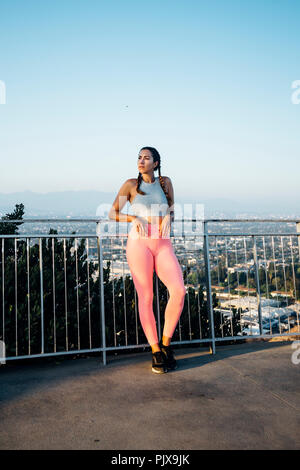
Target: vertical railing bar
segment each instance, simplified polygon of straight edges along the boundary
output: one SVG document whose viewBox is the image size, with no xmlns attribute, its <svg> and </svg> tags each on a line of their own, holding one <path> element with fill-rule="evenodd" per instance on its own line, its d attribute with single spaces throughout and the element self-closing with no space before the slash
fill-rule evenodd
<svg viewBox="0 0 300 470">
<path fill-rule="evenodd" d="M 293 283 L 295 298 L 295 302 L 297 302 L 297 293 L 296 286 L 295 271 L 294 260 L 293 251 L 293 247 L 292 236 L 290 236 L 290 243 L 291 259 L 292 267 Z"/>
<path fill-rule="evenodd" d="M 113 275 L 112 282 L 113 300 L 113 313 L 114 337 L 114 344 L 116 347 L 117 343 L 116 328 L 116 324 L 115 307 L 115 289 L 114 285 L 115 281 L 115 275 Z"/>
<path fill-rule="evenodd" d="M 40 277 L 40 286 L 41 306 L 41 352 L 43 355 L 44 351 L 44 301 L 43 297 L 44 293 L 43 288 L 43 272 L 42 251 L 42 240 L 43 239 L 39 238 L 39 257 Z"/>
<path fill-rule="evenodd" d="M 156 301 L 157 317 L 158 335 L 158 340 L 162 339 L 161 338 L 161 321 L 160 310 L 159 293 L 158 280 L 158 276 L 156 272 L 155 275 L 155 281 L 156 297 Z"/>
<path fill-rule="evenodd" d="M 219 259 L 219 250 L 217 244 L 217 236 L 215 236 L 215 249 L 216 253 L 217 267 L 218 284 L 218 287 L 220 291 L 220 276 Z"/>
<path fill-rule="evenodd" d="M 266 290 L 267 300 L 271 299 L 270 298 L 269 295 L 268 276 L 267 262 L 266 257 L 265 240 L 265 236 L 262 237 L 263 241 L 263 248 L 264 256 L 265 272 L 266 286 Z M 272 325 L 270 311 L 270 305 L 268 305 L 269 316 L 269 320 L 270 334 L 272 334 Z"/>
<path fill-rule="evenodd" d="M 78 268 L 78 239 L 77 236 L 74 240 L 75 244 L 75 261 L 76 281 L 76 301 L 77 321 L 77 336 L 78 350 L 80 350 L 80 327 L 79 308 L 79 295 Z"/>
<path fill-rule="evenodd" d="M 210 261 L 209 252 L 209 248 L 207 222 L 204 221 L 204 253 L 205 259 L 206 281 L 206 287 L 207 307 L 209 315 L 210 320 L 211 336 L 212 344 L 211 342 L 212 353 L 215 354 L 215 338 L 214 323 L 214 319 L 213 314 L 214 316 L 212 300 L 211 281 Z"/>
<path fill-rule="evenodd" d="M 222 339 L 224 336 L 224 319 L 222 310 L 220 307 L 220 313 L 219 318 L 220 316 L 221 333 Z M 220 279 L 219 264 L 219 260 L 218 263 L 218 286 L 220 292 Z M 217 248 L 218 254 L 219 257 L 219 251 Z M 225 238 L 226 240 L 226 237 Z"/>
<path fill-rule="evenodd" d="M 223 313 L 220 309 L 220 317 L 221 331 L 222 339 L 224 336 L 224 320 Z"/>
<path fill-rule="evenodd" d="M 115 278 L 114 267 L 113 262 L 114 264 L 113 257 L 112 255 L 111 266 L 111 271 L 112 285 L 113 305 L 113 322 L 114 342 L 114 346 L 117 346 L 116 325 L 115 306 L 115 286 L 114 288 Z M 110 237 L 110 251 L 113 256 L 114 251 L 112 245 L 112 237 Z"/>
<path fill-rule="evenodd" d="M 282 262 L 284 278 L 284 285 L 286 301 L 286 306 L 288 306 L 287 289 L 286 276 L 285 265 L 285 261 L 283 245 L 283 238 L 281 235 L 281 246 L 282 258 Z M 290 331 L 290 319 L 288 314 L 288 323 L 289 333 Z M 281 334 L 281 328 L 280 315 L 279 317 L 279 322 L 280 332 Z"/>
<path fill-rule="evenodd" d="M 246 276 L 247 290 L 248 304 L 248 308 L 251 321 L 250 322 L 250 335 L 252 335 L 252 311 L 250 301 L 249 282 L 249 269 L 247 261 L 247 247 L 246 238 L 245 236 L 243 237 L 244 241 L 244 257 L 246 268 Z"/>
<path fill-rule="evenodd" d="M 180 315 L 178 323 L 179 340 L 180 341 L 182 341 L 182 333 L 181 318 L 182 316 Z M 168 288 L 167 290 L 167 302 L 169 301 L 169 297 L 170 299 Z M 183 223 L 182 229 L 184 230 L 184 225 Z M 176 332 L 177 327 L 177 325 L 175 330 Z"/>
<path fill-rule="evenodd" d="M 97 230 L 98 235 L 97 238 L 98 264 L 99 268 L 99 280 L 100 302 L 100 309 L 101 325 L 102 339 L 102 343 L 103 355 L 102 353 L 103 360 L 103 364 L 106 365 L 106 345 L 105 322 L 105 316 L 104 293 L 104 289 L 103 266 L 103 261 L 102 240 L 100 237 L 101 230 Z M 101 225 L 101 221 L 96 223 Z"/>
<path fill-rule="evenodd" d="M 190 340 L 194 339 L 192 337 L 191 322 L 190 307 L 190 299 L 189 292 L 189 288 L 187 285 L 186 291 L 187 289 L 187 294 L 188 310 L 188 316 L 189 330 L 189 334 Z"/>
<path fill-rule="evenodd" d="M 90 272 L 89 268 L 90 264 L 89 255 L 89 240 L 90 239 L 86 238 L 86 252 L 87 272 L 87 277 L 88 297 L 88 313 L 89 333 L 89 345 L 90 349 L 92 348 L 91 331 L 91 309 L 90 304 L 91 306 L 90 291 Z"/>
<path fill-rule="evenodd" d="M 235 251 L 236 265 L 240 264 L 238 262 L 237 245 L 237 240 L 235 236 Z M 239 276 L 238 267 L 237 270 L 237 282 L 238 290 L 237 288 L 239 299 L 240 297 L 240 291 Z"/>
<path fill-rule="evenodd" d="M 298 246 L 298 251 L 299 265 L 300 263 L 300 222 L 299 220 L 296 224 L 296 228 L 297 234 L 296 234 Z M 297 316 L 298 330 L 300 330 L 299 317 L 299 305 L 296 300 L 297 310 Z"/>
<path fill-rule="evenodd" d="M 178 326 L 179 340 L 180 341 L 182 341 L 182 331 L 181 318 L 179 318 Z"/>
<path fill-rule="evenodd" d="M 5 240 L 3 237 L 2 242 L 2 311 L 3 327 L 2 325 L 3 331 L 2 337 L 3 339 L 4 344 L 5 342 L 5 263 L 4 265 L 5 259 Z"/>
<path fill-rule="evenodd" d="M 198 284 L 198 293 L 197 298 L 198 312 L 199 328 L 199 339 L 202 339 L 202 333 L 201 320 L 201 316 L 200 299 L 200 284 Z"/>
<path fill-rule="evenodd" d="M 15 355 L 18 356 L 18 335 L 17 328 L 18 324 L 17 315 L 18 311 L 17 306 L 17 238 L 15 238 L 15 334 L 16 346 L 16 350 Z"/>
<path fill-rule="evenodd" d="M 186 266 L 187 278 L 186 276 L 187 284 L 186 289 L 187 293 L 188 309 L 188 315 L 189 331 L 189 336 L 191 341 L 192 339 L 191 323 L 190 312 L 190 301 L 188 283 L 188 257 L 186 247 L 186 238 L 184 244 L 184 248 L 186 255 Z"/>
<path fill-rule="evenodd" d="M 219 257 L 219 250 L 217 244 L 217 236 L 215 236 L 215 245 L 216 259 L 217 269 L 218 283 L 218 287 L 219 295 L 221 290 L 220 287 L 220 276 Z M 220 307 L 219 317 L 220 319 L 221 333 L 223 339 L 224 336 L 224 332 L 223 315 Z"/>
<path fill-rule="evenodd" d="M 125 342 L 126 346 L 128 345 L 127 326 L 127 317 L 126 298 L 125 280 L 124 277 L 124 242 L 123 237 L 121 237 L 122 255 L 122 273 L 123 289 L 123 293 L 124 313 L 124 318 L 125 338 Z"/>
<path fill-rule="evenodd" d="M 237 273 L 238 295 L 239 301 L 240 299 L 240 288 L 239 275 L 238 266 L 237 269 L 236 273 Z M 237 237 L 235 237 L 235 249 L 236 265 L 240 264 L 238 262 L 237 244 Z M 241 328 L 241 310 L 240 303 L 238 308 L 239 316 L 239 325 Z"/>
<path fill-rule="evenodd" d="M 274 236 L 272 236 L 272 247 L 273 261 L 274 265 L 275 283 L 276 293 L 277 303 L 279 307 L 278 290 L 277 276 L 276 263 L 276 257 L 274 241 Z"/>
<path fill-rule="evenodd" d="M 287 292 L 286 275 L 285 266 L 285 262 L 283 246 L 283 236 L 281 236 L 281 243 L 282 261 L 283 268 L 284 280 L 285 295 L 286 299 L 286 306 L 288 306 Z"/>
<path fill-rule="evenodd" d="M 66 350 L 67 352 L 69 348 L 68 329 L 68 308 L 67 289 L 67 276 L 66 257 L 66 240 L 67 239 L 63 238 L 63 250 L 64 256 L 63 254 L 64 260 L 64 288 L 65 308 L 65 333 L 66 339 L 65 337 L 66 343 Z"/>
<path fill-rule="evenodd" d="M 199 326 L 199 339 L 202 339 L 202 333 L 201 318 L 201 314 L 200 297 L 200 283 L 197 283 L 198 292 L 197 297 L 198 316 Z M 199 257 L 200 260 L 200 255 L 201 251 L 200 248 L 198 251 Z M 198 275 L 197 276 L 197 282 L 198 280 Z M 196 273 L 198 274 L 198 272 Z"/>
<path fill-rule="evenodd" d="M 280 305 L 278 295 L 278 287 L 277 278 L 276 261 L 276 256 L 274 240 L 274 236 L 272 236 L 272 247 L 273 261 L 274 265 L 275 283 L 276 293 L 277 303 L 278 307 Z M 279 321 L 279 331 L 281 334 L 281 326 Z"/>
<path fill-rule="evenodd" d="M 53 295 L 53 330 L 54 348 L 54 352 L 58 351 L 57 350 L 56 337 L 56 299 L 55 280 L 55 262 L 54 243 L 54 237 L 52 237 L 52 275 Z"/>
<path fill-rule="evenodd" d="M 297 238 L 298 245 L 298 249 L 299 263 L 300 261 L 300 222 L 299 220 L 296 224 Z"/>
<path fill-rule="evenodd" d="M 231 294 L 231 290 L 230 293 L 230 297 L 231 315 L 230 320 L 231 328 L 231 332 L 232 336 L 234 336 L 233 327 L 233 317 L 234 313 L 233 312 L 233 308 L 231 302 L 232 299 Z M 228 258 L 229 260 L 230 252 L 231 254 L 233 253 L 232 240 L 230 239 L 229 238 L 230 242 L 229 240 Z M 233 282 L 233 293 L 234 291 L 234 276 L 232 276 Z M 228 260 L 228 266 L 228 268 L 230 263 Z M 234 258 L 232 264 L 234 265 Z M 228 281 L 229 281 L 229 277 L 228 276 Z M 229 283 L 229 287 L 230 287 L 230 283 Z M 233 254 L 232 257 L 233 259 Z"/>
<path fill-rule="evenodd" d="M 31 323 L 30 300 L 30 250 L 30 238 L 27 238 L 27 306 L 28 326 L 28 355 L 32 354 L 31 353 Z"/>
<path fill-rule="evenodd" d="M 261 301 L 260 282 L 259 277 L 258 260 L 257 253 L 256 236 L 252 236 L 253 238 L 253 247 L 254 261 L 255 267 L 256 287 L 257 295 L 258 315 L 259 325 L 260 335 L 262 335 L 262 322 L 261 305 Z"/>
<path fill-rule="evenodd" d="M 233 313 L 231 301 L 230 280 L 229 282 L 229 266 L 228 257 L 227 242 L 227 238 L 225 235 L 225 249 L 226 261 L 227 277 L 227 281 L 229 297 L 229 306 L 231 315 L 230 316 L 231 332 L 231 336 L 233 336 L 233 326 L 232 321 Z"/>
<path fill-rule="evenodd" d="M 251 311 L 250 315 L 251 319 L 251 323 L 250 334 L 252 335 L 253 331 L 252 333 L 252 327 L 253 315 L 254 317 L 255 321 L 257 321 L 256 315 L 255 313 L 253 314 L 253 311 L 251 306 Z M 254 262 L 254 244 L 252 247 L 253 259 Z M 257 291 L 255 288 L 256 294 L 256 302 L 257 300 Z M 250 269 L 249 271 L 249 276 L 250 274 Z M 255 274 L 254 272 L 254 276 L 255 278 Z M 250 245 L 250 240 L 249 243 Z M 251 236 L 250 238 L 252 238 Z M 258 314 L 257 316 L 258 318 Z"/>
<path fill-rule="evenodd" d="M 297 302 L 297 291 L 296 286 L 295 271 L 294 258 L 293 251 L 293 247 L 292 238 L 290 235 L 291 258 L 292 264 L 293 279 L 293 283 L 295 296 L 295 301 L 297 317 L 297 321 L 298 331 L 299 329 L 299 314 Z"/>
<path fill-rule="evenodd" d="M 137 346 L 139 344 L 138 329 L 138 318 L 137 299 L 137 295 L 135 286 L 133 286 L 134 290 L 135 308 L 135 318 L 136 334 L 136 342 Z"/>
</svg>

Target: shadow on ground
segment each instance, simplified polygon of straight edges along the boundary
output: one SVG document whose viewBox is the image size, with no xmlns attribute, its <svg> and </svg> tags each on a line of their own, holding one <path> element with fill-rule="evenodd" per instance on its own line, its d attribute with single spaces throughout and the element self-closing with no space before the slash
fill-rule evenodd
<svg viewBox="0 0 300 470">
<path fill-rule="evenodd" d="M 195 348 L 173 347 L 179 368 L 163 375 L 151 373 L 151 352 L 136 352 L 119 356 L 107 355 L 107 365 L 103 366 L 102 357 L 53 358 L 48 360 L 9 362 L 0 368 L 0 393 L 2 424 L 0 434 L 0 449 L 7 449 L 198 449 L 294 449 L 299 447 L 299 366 L 293 364 L 291 343 L 254 342 L 217 347 L 215 356 L 202 347 Z"/>
</svg>

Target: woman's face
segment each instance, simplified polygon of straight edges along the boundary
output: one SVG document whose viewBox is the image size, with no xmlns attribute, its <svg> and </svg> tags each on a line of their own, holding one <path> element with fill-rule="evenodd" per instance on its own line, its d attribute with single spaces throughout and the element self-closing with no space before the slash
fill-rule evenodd
<svg viewBox="0 0 300 470">
<path fill-rule="evenodd" d="M 157 165 L 157 162 L 153 163 L 153 158 L 151 153 L 150 150 L 144 149 L 146 150 L 142 150 L 139 152 L 138 161 L 138 169 L 140 173 L 147 173 L 153 171 Z"/>
</svg>

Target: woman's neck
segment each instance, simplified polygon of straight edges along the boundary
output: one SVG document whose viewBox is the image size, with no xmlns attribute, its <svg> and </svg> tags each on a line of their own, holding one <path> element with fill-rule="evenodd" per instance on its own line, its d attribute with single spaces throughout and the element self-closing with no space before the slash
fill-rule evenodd
<svg viewBox="0 0 300 470">
<path fill-rule="evenodd" d="M 146 178 L 145 179 L 143 175 L 142 178 L 145 183 L 154 183 L 155 181 L 155 179 L 154 174 L 150 175 L 146 174 Z"/>
</svg>

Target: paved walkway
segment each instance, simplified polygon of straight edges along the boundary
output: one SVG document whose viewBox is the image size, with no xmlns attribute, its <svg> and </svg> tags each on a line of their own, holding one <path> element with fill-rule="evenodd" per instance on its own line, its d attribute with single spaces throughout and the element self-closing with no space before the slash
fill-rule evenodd
<svg viewBox="0 0 300 470">
<path fill-rule="evenodd" d="M 280 343 L 253 342 L 238 345 L 218 346 L 216 355 L 212 355 L 204 348 L 175 348 L 179 369 L 163 375 L 153 374 L 151 370 L 151 353 L 147 352 L 116 356 L 108 356 L 108 366 L 103 366 L 100 359 L 95 357 L 33 362 L 29 363 L 10 362 L 0 367 L 0 412 L 1 418 L 0 449 L 85 449 L 134 450 L 251 449 L 297 449 L 300 443 L 300 399 L 300 365 L 293 364 L 291 360 L 293 350 L 290 342 Z"/>
</svg>

